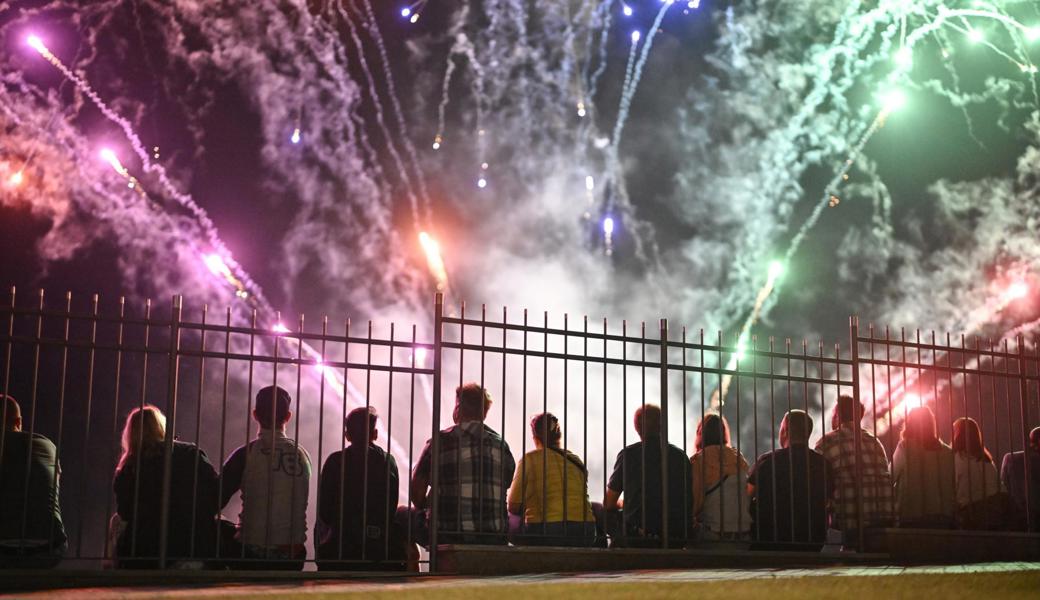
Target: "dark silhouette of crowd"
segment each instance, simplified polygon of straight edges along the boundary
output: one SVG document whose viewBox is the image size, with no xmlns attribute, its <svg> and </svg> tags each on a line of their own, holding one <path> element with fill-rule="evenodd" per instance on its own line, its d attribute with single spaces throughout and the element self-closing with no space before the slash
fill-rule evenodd
<svg viewBox="0 0 1040 600">
<path fill-rule="evenodd" d="M 493 403 L 487 390 L 472 382 L 456 389 L 452 426 L 436 433 L 424 446 L 408 480 L 410 504 L 399 506 L 400 476 L 395 458 L 379 445 L 379 415 L 373 407 L 357 408 L 344 417 L 344 448 L 328 456 L 320 473 L 313 535 L 318 569 L 325 570 L 417 570 L 420 544 L 498 544 L 588 547 L 679 547 L 704 542 L 739 542 L 757 549 L 818 551 L 829 542 L 855 546 L 863 529 L 894 527 L 983 529 L 1040 529 L 1040 427 L 1030 431 L 1027 449 L 1005 455 L 999 471 L 974 419 L 957 418 L 949 445 L 938 437 L 935 415 L 926 406 L 910 409 L 890 463 L 883 444 L 863 425 L 864 407 L 848 395 L 837 399 L 829 430 L 810 448 L 814 422 L 803 410 L 789 410 L 779 423 L 778 446 L 751 463 L 732 445 L 729 422 L 720 414 L 708 413 L 698 422 L 693 456 L 662 438 L 662 409 L 646 403 L 634 410 L 633 426 L 640 439 L 619 451 L 600 502 L 590 502 L 588 469 L 579 455 L 564 447 L 560 419 L 547 411 L 530 419 L 531 449 L 516 462 L 508 443 L 486 420 Z M 117 504 L 108 532 L 114 565 L 121 568 L 155 568 L 163 550 L 170 564 L 184 568 L 301 569 L 305 563 L 311 461 L 307 451 L 285 432 L 293 414 L 290 393 L 274 385 L 259 390 L 253 402 L 256 437 L 230 453 L 218 472 L 203 449 L 169 437 L 164 414 L 155 406 L 142 404 L 127 413 L 112 485 Z M 4 395 L 0 463 L 0 560 L 4 566 L 54 566 L 68 547 L 59 504 L 61 470 L 54 444 L 41 434 L 23 432 L 20 405 Z M 237 522 L 225 520 L 220 513 L 238 494 L 242 505 Z"/>
</svg>

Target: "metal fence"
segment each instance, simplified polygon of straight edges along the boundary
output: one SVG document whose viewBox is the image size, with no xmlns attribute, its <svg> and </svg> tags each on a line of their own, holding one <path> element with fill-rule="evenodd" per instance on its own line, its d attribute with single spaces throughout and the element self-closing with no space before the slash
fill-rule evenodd
<svg viewBox="0 0 1040 600">
<path fill-rule="evenodd" d="M 877 498 L 863 484 L 872 464 L 858 441 L 845 470 L 825 468 L 808 448 L 819 442 L 842 394 L 865 406 L 865 418 L 847 424 L 856 438 L 871 431 L 884 447 L 886 476 L 904 422 L 917 405 L 928 406 L 938 418 L 940 438 L 951 441 L 954 419 L 972 417 L 999 467 L 1005 453 L 1022 452 L 1024 476 L 1031 470 L 1028 433 L 1040 420 L 1040 375 L 1036 344 L 959 340 L 882 335 L 869 328 L 866 337 L 853 317 L 846 346 L 713 336 L 660 321 L 651 326 L 540 315 L 451 312 L 437 295 L 432 322 L 399 327 L 392 323 L 294 322 L 225 310 L 216 318 L 204 307 L 184 307 L 178 297 L 159 317 L 150 301 L 138 310 L 121 299 L 112 315 L 94 295 L 88 311 L 75 311 L 70 293 L 56 309 L 47 305 L 42 291 L 30 306 L 17 306 L 14 289 L 0 314 L 4 394 L 19 399 L 22 435 L 7 425 L 0 443 L 4 520 L 0 543 L 6 562 L 38 561 L 61 549 L 64 565 L 167 566 L 171 564 L 244 568 L 415 569 L 421 562 L 436 571 L 438 544 L 446 542 L 631 546 L 669 548 L 734 544 L 804 550 L 824 545 L 814 527 L 845 503 L 844 543 L 862 551 L 862 529 L 876 526 L 863 502 Z M 152 405 L 166 415 L 160 453 L 137 452 L 126 466 L 132 495 L 113 487 L 127 415 Z M 972 502 L 974 469 L 963 470 L 950 452 L 925 486 L 914 473 L 896 482 L 919 496 L 953 493 L 948 526 L 966 525 L 957 496 L 965 486 Z M 494 398 L 476 447 L 465 448 L 464 428 L 438 435 L 453 424 L 454 386 L 474 381 Z M 292 400 L 285 440 L 258 438 L 254 399 L 261 387 L 285 388 Z M 378 413 L 377 439 L 352 450 L 343 433 L 349 411 L 363 407 Z M 528 421 L 539 413 L 554 413 L 560 425 L 559 448 L 537 448 Z M 41 492 L 60 483 L 61 522 L 46 522 L 47 535 L 33 529 Z M 546 518 L 559 504 L 565 522 L 596 524 L 577 536 L 523 525 L 524 515 Z M 785 413 L 804 410 L 812 435 L 805 449 L 779 426 Z M 660 407 L 660 434 L 645 430 L 645 445 L 631 419 L 648 404 Z M 714 413 L 733 424 L 715 450 L 698 424 Z M 235 530 L 236 512 L 257 522 L 257 505 L 264 512 L 263 544 L 248 543 L 245 528 Z M 239 479 L 228 474 L 240 445 L 264 459 Z M 1038 516 L 1027 511 L 984 527 L 1035 529 Z M 31 438 L 35 433 L 50 439 L 61 470 L 50 469 Z M 421 505 L 427 487 L 409 484 L 418 466 L 429 485 L 429 514 L 395 508 Z M 1001 497 L 1005 514 L 1015 512 L 1014 499 L 990 489 L 984 472 L 981 498 Z M 513 469 L 494 449 L 499 433 L 515 459 L 530 468 Z M 279 492 L 282 475 L 307 481 L 290 486 L 287 506 Z M 228 492 L 240 486 L 254 493 L 243 501 Z M 611 506 L 611 489 L 624 500 L 621 511 Z M 431 549 L 427 555 L 410 552 L 417 541 Z M 144 426 L 132 431 L 143 448 Z M 484 505 L 502 518 L 485 520 Z"/>
</svg>

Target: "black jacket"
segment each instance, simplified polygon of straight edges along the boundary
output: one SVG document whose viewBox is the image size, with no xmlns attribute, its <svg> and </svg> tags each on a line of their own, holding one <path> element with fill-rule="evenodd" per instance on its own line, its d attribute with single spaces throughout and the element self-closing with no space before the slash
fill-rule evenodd
<svg viewBox="0 0 1040 600">
<path fill-rule="evenodd" d="M 208 557 L 214 555 L 216 540 L 216 516 L 218 512 L 218 476 L 204 452 L 193 444 L 175 441 L 172 455 L 167 557 L 172 560 Z M 159 553 L 160 525 L 164 460 L 163 445 L 140 456 L 140 483 L 137 476 L 137 459 L 132 459 L 116 473 L 114 484 L 118 514 L 127 525 L 116 543 L 121 566 L 152 566 Z M 145 560 L 127 562 L 127 558 L 139 558 Z"/>
</svg>

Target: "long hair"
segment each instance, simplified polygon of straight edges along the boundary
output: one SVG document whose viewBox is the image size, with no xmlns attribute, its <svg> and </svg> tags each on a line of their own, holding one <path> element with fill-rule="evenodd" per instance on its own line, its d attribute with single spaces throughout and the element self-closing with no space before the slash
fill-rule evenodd
<svg viewBox="0 0 1040 600">
<path fill-rule="evenodd" d="M 982 434 L 977 422 L 973 419 L 966 417 L 961 417 L 954 422 L 953 429 L 952 446 L 955 452 L 967 454 L 978 461 L 994 463 L 992 456 L 983 443 Z"/>
<path fill-rule="evenodd" d="M 122 434 L 122 453 L 115 471 L 120 471 L 141 453 L 146 453 L 154 450 L 164 441 L 166 420 L 162 412 L 156 407 L 152 405 L 145 405 L 141 408 L 133 408 L 127 416 Z"/>
<path fill-rule="evenodd" d="M 935 415 L 927 406 L 920 406 L 911 410 L 906 419 L 901 436 L 901 440 L 909 445 L 923 448 L 929 450 L 936 450 L 940 448 L 942 443 L 938 436 Z"/>
<path fill-rule="evenodd" d="M 560 447 L 562 436 L 558 419 L 551 413 L 546 412 L 535 416 L 531 421 L 530 425 L 533 437 L 540 441 L 545 448 L 556 448 Z"/>
<path fill-rule="evenodd" d="M 696 431 L 695 446 L 696 451 L 702 451 L 705 447 L 712 446 L 724 446 L 728 447 L 731 445 L 730 430 L 727 420 L 723 416 L 713 413 L 708 413 L 699 423 Z"/>
</svg>

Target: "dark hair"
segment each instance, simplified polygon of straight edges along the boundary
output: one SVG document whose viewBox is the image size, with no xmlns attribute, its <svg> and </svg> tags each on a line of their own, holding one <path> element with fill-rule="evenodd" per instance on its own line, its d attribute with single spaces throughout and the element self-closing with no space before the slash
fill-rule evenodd
<svg viewBox="0 0 1040 600">
<path fill-rule="evenodd" d="M 471 420 L 478 420 L 483 421 L 492 403 L 491 397 L 485 388 L 474 382 L 470 382 L 460 386 L 456 390 L 456 405 L 455 409 L 458 421 Z"/>
<path fill-rule="evenodd" d="M 562 435 L 558 419 L 552 414 L 547 412 L 535 416 L 531 421 L 530 425 L 533 437 L 537 439 L 547 448 L 557 448 L 560 446 Z"/>
<path fill-rule="evenodd" d="M 634 417 L 634 426 L 640 437 L 644 437 L 661 433 L 661 410 L 659 406 L 652 404 L 645 404 L 636 410 Z"/>
<path fill-rule="evenodd" d="M 921 447 L 930 450 L 937 450 L 943 445 L 938 437 L 935 417 L 931 409 L 925 406 L 920 406 L 912 409 L 907 415 L 901 435 L 901 440 L 909 445 Z"/>
<path fill-rule="evenodd" d="M 344 420 L 344 428 L 347 439 L 352 442 L 362 444 L 371 443 L 375 436 L 372 435 L 376 428 L 378 417 L 377 410 L 373 407 L 361 407 L 353 410 L 349 413 Z"/>
<path fill-rule="evenodd" d="M 725 417 L 715 413 L 710 413 L 705 415 L 698 425 L 696 433 L 695 444 L 695 449 L 698 451 L 710 446 L 730 446 L 730 431 L 728 423 Z"/>
<path fill-rule="evenodd" d="M 287 391 L 277 386 L 268 386 L 258 391 L 255 397 L 254 417 L 263 429 L 273 429 L 286 423 L 290 415 L 291 397 Z M 272 423 L 272 416 L 275 421 Z"/>
<path fill-rule="evenodd" d="M 813 428 L 813 421 L 804 410 L 794 409 L 787 412 L 784 417 L 782 425 L 786 423 L 786 431 L 788 444 L 807 444 Z"/>
<path fill-rule="evenodd" d="M 992 456 L 983 443 L 982 434 L 977 422 L 973 418 L 963 417 L 956 420 L 953 425 L 952 447 L 955 452 L 964 453 L 978 461 L 994 463 Z"/>
<path fill-rule="evenodd" d="M 841 395 L 838 399 L 832 415 L 832 429 L 836 430 L 839 429 L 841 424 L 854 423 L 862 419 L 865 410 L 862 403 L 857 403 L 853 397 L 848 395 Z"/>
</svg>

